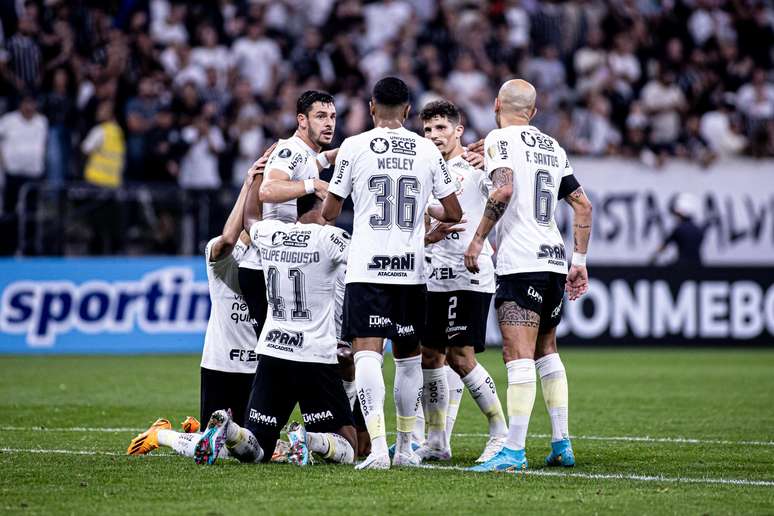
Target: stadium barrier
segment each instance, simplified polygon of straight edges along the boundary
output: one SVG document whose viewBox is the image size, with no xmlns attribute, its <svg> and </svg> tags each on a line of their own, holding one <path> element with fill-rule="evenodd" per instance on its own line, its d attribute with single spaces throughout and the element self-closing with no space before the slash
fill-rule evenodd
<svg viewBox="0 0 774 516">
<path fill-rule="evenodd" d="M 167 258 L 95 258 L 73 259 L 41 258 L 0 260 L 0 353 L 195 353 L 201 350 L 210 308 L 203 258 Z M 738 267 L 692 269 L 621 267 L 591 267 L 591 289 L 581 302 L 564 302 L 564 320 L 559 329 L 561 345 L 623 346 L 640 345 L 725 345 L 774 346 L 774 277 L 768 268 Z M 488 342 L 499 346 L 501 338 L 491 313 Z"/>
</svg>

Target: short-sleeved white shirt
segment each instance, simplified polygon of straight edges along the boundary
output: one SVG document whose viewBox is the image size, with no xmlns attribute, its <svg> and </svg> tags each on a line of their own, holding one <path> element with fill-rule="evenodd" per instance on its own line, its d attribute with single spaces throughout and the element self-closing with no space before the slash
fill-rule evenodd
<svg viewBox="0 0 774 516">
<path fill-rule="evenodd" d="M 350 236 L 340 228 L 315 224 L 285 223 L 275 220 L 257 221 L 250 229 L 250 235 L 254 244 L 259 250 L 265 277 L 268 303 L 267 315 L 255 353 L 293 361 L 333 364 L 337 364 L 337 299 L 343 298 L 343 284 L 340 277 L 346 266 Z"/>
<path fill-rule="evenodd" d="M 267 174 L 273 170 L 284 172 L 290 180 L 302 180 L 319 177 L 316 159 L 317 153 L 300 138 L 295 135 L 288 139 L 280 140 L 268 159 L 265 169 Z M 297 220 L 296 199 L 292 199 L 281 203 L 263 203 L 263 220 L 280 220 L 291 224 Z"/>
<path fill-rule="evenodd" d="M 467 222 L 458 224 L 463 227 L 464 231 L 451 233 L 442 240 L 429 246 L 428 251 L 432 257 L 427 272 L 427 290 L 435 292 L 447 292 L 463 290 L 491 293 L 495 291 L 494 268 L 492 259 L 493 249 L 487 240 L 478 261 L 480 272 L 473 274 L 467 270 L 464 263 L 464 254 L 474 236 L 484 211 L 489 194 L 491 183 L 485 172 L 474 167 L 460 155 L 448 161 L 447 166 L 456 190 L 456 194 L 463 211 L 463 218 Z"/>
<path fill-rule="evenodd" d="M 247 305 L 241 293 L 238 282 L 238 272 L 239 264 L 248 250 L 248 246 L 238 240 L 231 253 L 214 262 L 210 260 L 211 249 L 220 236 L 209 241 L 205 249 L 205 257 L 211 305 L 211 310 L 206 332 L 201 364 L 202 368 L 218 371 L 234 373 L 254 373 L 257 365 L 257 357 L 254 351 L 256 343 L 256 335 Z"/>
<path fill-rule="evenodd" d="M 379 127 L 346 139 L 339 149 L 334 174 L 328 190 L 342 199 L 352 194 L 354 215 L 351 251 L 346 276 L 346 283 L 360 282 L 382 284 L 424 284 L 424 224 L 423 215 L 430 197 L 443 198 L 454 194 L 454 187 L 443 157 L 432 142 L 402 127 L 395 129 Z"/>
<path fill-rule="evenodd" d="M 514 125 L 491 131 L 485 140 L 485 160 L 487 174 L 491 177 L 493 171 L 499 168 L 510 168 L 513 172 L 514 193 L 506 210 L 497 226 L 497 274 L 501 276 L 516 273 L 547 271 L 567 274 L 567 258 L 563 240 L 554 217 L 561 179 L 573 173 L 565 152 L 556 140 L 532 126 L 518 126 Z"/>
</svg>

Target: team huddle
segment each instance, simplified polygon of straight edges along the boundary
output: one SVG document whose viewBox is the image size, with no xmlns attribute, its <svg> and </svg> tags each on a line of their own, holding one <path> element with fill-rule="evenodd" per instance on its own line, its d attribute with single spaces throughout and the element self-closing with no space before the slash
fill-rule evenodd
<svg viewBox="0 0 774 516">
<path fill-rule="evenodd" d="M 344 140 L 339 149 L 321 150 L 332 142 L 337 117 L 333 97 L 320 91 L 306 91 L 297 101 L 298 129 L 291 138 L 277 142 L 251 167 L 221 235 L 207 243 L 205 255 L 212 307 L 201 363 L 200 417 L 208 423 L 201 433 L 196 419 L 188 418 L 179 433 L 163 418 L 131 441 L 127 453 L 140 456 L 164 445 L 204 465 L 229 456 L 244 462 L 286 461 L 303 466 L 320 459 L 351 465 L 362 455 L 355 469 L 384 469 L 452 459 L 451 434 L 465 387 L 489 422 L 489 437 L 473 471 L 519 471 L 526 468 L 525 443 L 539 377 L 552 428 L 551 449 L 545 460 L 548 466 L 574 466 L 575 460 L 568 432 L 568 383 L 555 341 L 564 295 L 573 301 L 585 293 L 589 284 L 585 263 L 591 227 L 591 205 L 557 141 L 529 124 L 536 111 L 534 87 L 519 79 L 502 85 L 494 105 L 498 128 L 466 150 L 460 142 L 464 129 L 458 108 L 444 99 L 428 103 L 420 113 L 424 136 L 402 127 L 410 111 L 409 89 L 400 79 L 387 77 L 374 85 L 370 107 L 375 128 Z M 494 296 L 508 380 L 506 420 L 492 376 L 475 358 L 485 345 L 488 310 Z M 386 343 L 390 343 L 395 362 L 394 398 L 397 417 L 396 443 L 389 448 L 384 412 L 385 388 L 382 367 Z M 566 200 L 573 209 L 574 253 L 569 258 L 553 215 L 559 200 Z M 353 204 L 352 235 L 334 225 L 348 196 Z M 287 442 L 279 437 L 297 403 L 304 421 L 287 426 Z M 334 166 L 330 184 L 320 179 L 321 170 Z"/>
</svg>

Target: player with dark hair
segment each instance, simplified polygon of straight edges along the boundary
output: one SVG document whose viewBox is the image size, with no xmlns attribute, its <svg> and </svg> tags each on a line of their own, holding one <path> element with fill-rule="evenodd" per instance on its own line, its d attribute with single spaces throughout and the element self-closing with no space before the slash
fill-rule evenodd
<svg viewBox="0 0 774 516">
<path fill-rule="evenodd" d="M 509 431 L 503 448 L 490 460 L 471 469 L 475 471 L 518 471 L 526 468 L 525 440 L 536 393 L 536 374 L 540 376 L 542 391 L 552 425 L 551 453 L 545 458 L 548 466 L 574 466 L 575 460 L 568 432 L 568 386 L 564 366 L 557 351 L 556 328 L 561 319 L 562 299 L 566 288 L 569 300 L 578 299 L 589 288 L 586 255 L 591 229 L 591 204 L 575 176 L 565 152 L 556 140 L 529 124 L 536 112 L 534 87 L 524 80 L 510 80 L 502 85 L 495 103 L 495 112 L 498 129 L 491 131 L 485 140 L 486 169 L 493 183 L 493 188 L 476 232 L 465 253 L 465 264 L 470 272 L 482 272 L 481 256 L 490 231 L 497 224 L 497 286 L 495 298 L 498 319 L 503 338 L 503 357 L 507 367 Z M 555 221 L 556 204 L 564 198 L 574 211 L 573 237 L 575 249 L 569 269 L 563 240 Z"/>
<path fill-rule="evenodd" d="M 411 433 L 415 424 L 422 386 L 422 378 L 419 342 L 423 332 L 425 312 L 424 247 L 424 212 L 431 194 L 439 200 L 442 206 L 435 215 L 443 222 L 458 222 L 462 217 L 445 161 L 438 150 L 431 142 L 404 128 L 403 124 L 410 110 L 408 86 L 400 79 L 389 77 L 377 82 L 373 89 L 370 110 L 375 128 L 346 139 L 339 150 L 335 170 L 322 211 L 323 218 L 328 222 L 334 221 L 340 213 L 344 199 L 352 193 L 354 213 L 351 252 L 346 273 L 342 334 L 346 340 L 351 337 L 355 354 L 355 380 L 358 398 L 371 441 L 371 454 L 356 468 L 361 469 L 386 469 L 390 467 L 386 436 L 384 413 L 385 387 L 381 369 L 384 338 L 392 339 L 396 366 L 394 390 L 398 424 L 398 435 L 393 465 L 418 465 L 421 461 L 411 448 Z"/>
<path fill-rule="evenodd" d="M 336 122 L 336 111 L 333 98 L 329 93 L 311 90 L 303 93 L 297 100 L 297 129 L 291 138 L 279 141 L 267 164 L 265 178 L 260 186 L 260 201 L 264 203 L 263 212 L 265 221 L 275 219 L 291 223 L 296 220 L 295 199 L 313 193 L 324 199 L 328 183 L 319 179 L 319 170 L 326 168 L 335 160 L 336 150 L 321 152 L 323 146 L 330 144 L 334 135 Z"/>
<path fill-rule="evenodd" d="M 464 385 L 489 421 L 489 439 L 478 462 L 484 462 L 498 452 L 504 443 L 507 427 L 494 382 L 485 368 L 476 361 L 475 353 L 484 351 L 488 313 L 495 287 L 491 245 L 486 241 L 479 261 L 481 272 L 474 275 L 465 268 L 464 254 L 484 211 L 491 184 L 485 172 L 467 161 L 461 139 L 464 132 L 460 112 L 454 104 L 444 99 L 428 103 L 419 114 L 425 137 L 432 141 L 444 157 L 465 217 L 460 225 L 454 226 L 427 219 L 432 229 L 425 238 L 429 245 L 430 265 L 427 280 L 427 329 L 422 341 L 423 393 L 424 416 L 427 420 L 428 438 L 416 453 L 424 459 L 447 460 L 451 458 L 450 438 Z M 432 203 L 428 210 L 431 214 L 441 207 Z"/>
<path fill-rule="evenodd" d="M 288 435 L 290 442 L 288 461 L 301 465 L 309 464 L 313 451 L 334 462 L 352 463 L 357 446 L 355 429 L 350 404 L 341 382 L 337 360 L 336 301 L 344 287 L 343 278 L 348 253 L 349 235 L 340 228 L 319 225 L 321 203 L 313 193 L 299 198 L 296 204 L 298 222 L 288 223 L 277 220 L 261 220 L 257 206 L 258 188 L 252 188 L 248 196 L 244 211 L 244 226 L 258 250 L 264 271 L 270 309 L 256 349 L 258 363 L 244 427 L 234 421 L 226 410 L 215 411 L 197 444 L 195 460 L 199 463 L 213 463 L 225 445 L 231 455 L 244 462 L 266 462 L 271 457 L 263 451 L 274 449 L 281 431 L 296 404 L 300 405 L 304 425 L 292 424 Z"/>
</svg>

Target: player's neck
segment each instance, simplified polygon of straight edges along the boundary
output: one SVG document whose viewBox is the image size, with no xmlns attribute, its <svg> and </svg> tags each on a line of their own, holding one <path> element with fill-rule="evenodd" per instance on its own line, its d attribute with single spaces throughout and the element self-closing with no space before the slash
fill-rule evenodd
<svg viewBox="0 0 774 516">
<path fill-rule="evenodd" d="M 452 150 L 447 153 L 443 155 L 445 161 L 449 161 L 463 154 L 465 149 L 458 143 Z"/>
<path fill-rule="evenodd" d="M 530 125 L 531 120 L 522 116 L 516 115 L 506 115 L 500 114 L 500 128 L 505 128 L 509 126 L 521 126 Z"/>
<path fill-rule="evenodd" d="M 311 149 L 316 153 L 320 153 L 321 147 L 314 142 L 304 133 L 296 129 L 294 135 L 300 139 Z"/>
<path fill-rule="evenodd" d="M 403 127 L 403 120 L 397 119 L 388 119 L 374 118 L 374 126 L 378 128 L 397 129 Z"/>
</svg>

